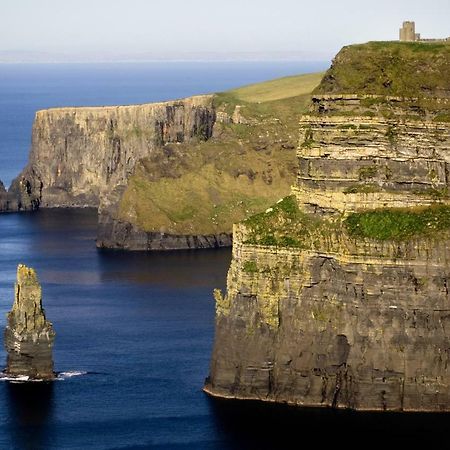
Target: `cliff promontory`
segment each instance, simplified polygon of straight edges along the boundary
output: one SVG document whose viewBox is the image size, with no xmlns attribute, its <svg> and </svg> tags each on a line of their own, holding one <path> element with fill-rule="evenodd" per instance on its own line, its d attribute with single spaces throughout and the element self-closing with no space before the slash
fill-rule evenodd
<svg viewBox="0 0 450 450">
<path fill-rule="evenodd" d="M 228 276 L 226 294 L 216 291 L 216 332 L 210 374 L 204 390 L 216 396 L 290 403 L 296 405 L 375 410 L 416 411 L 450 411 L 449 327 L 450 309 L 450 208 L 448 166 L 450 159 L 450 46 L 443 44 L 371 43 L 343 48 L 312 97 L 309 113 L 300 119 L 300 144 L 298 150 L 298 177 L 291 196 L 236 226 L 234 232 L 233 257 Z"/>
<path fill-rule="evenodd" d="M 53 370 L 52 348 L 55 335 L 52 324 L 47 320 L 42 305 L 42 291 L 35 270 L 20 264 L 17 269 L 17 280 L 15 286 L 15 296 L 12 310 L 8 314 L 4 340 L 7 353 L 7 365 L 4 372 L 10 376 L 30 377 L 28 379 L 51 380 L 56 376 Z"/>
<path fill-rule="evenodd" d="M 34 121 L 29 164 L 13 183 L 9 191 L 9 210 L 66 207 L 97 207 L 99 211 L 97 246 L 141 250 L 213 247 L 231 245 L 232 224 L 266 208 L 278 198 L 288 193 L 296 175 L 295 152 L 298 116 L 305 111 L 309 94 L 321 79 L 318 74 L 291 77 L 219 94 L 198 96 L 177 101 L 133 106 L 83 108 L 57 108 L 38 112 Z"/>
</svg>

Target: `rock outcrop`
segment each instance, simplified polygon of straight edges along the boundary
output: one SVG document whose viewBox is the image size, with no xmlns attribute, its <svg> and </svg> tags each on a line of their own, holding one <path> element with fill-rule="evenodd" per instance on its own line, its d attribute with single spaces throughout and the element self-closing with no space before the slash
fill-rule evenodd
<svg viewBox="0 0 450 450">
<path fill-rule="evenodd" d="M 35 209 L 39 207 L 97 207 L 101 201 L 112 189 L 125 184 L 138 161 L 170 142 L 176 143 L 189 141 L 194 138 L 207 139 L 211 136 L 215 120 L 215 113 L 212 107 L 212 96 L 199 96 L 179 101 L 119 107 L 61 108 L 56 108 L 37 112 L 33 126 L 32 137 L 32 146 L 28 165 L 20 175 L 12 182 L 11 190 L 19 197 L 19 209 Z"/>
<path fill-rule="evenodd" d="M 290 197 L 235 227 L 232 263 L 228 274 L 226 295 L 216 290 L 216 332 L 210 374 L 204 390 L 216 396 L 282 402 L 305 406 L 347 408 L 359 410 L 450 411 L 450 293 L 450 208 L 448 168 L 450 149 L 449 101 L 450 79 L 446 69 L 450 62 L 450 46 L 418 47 L 381 43 L 345 48 L 338 56 L 313 97 L 309 114 L 301 119 L 298 179 Z M 415 75 L 396 71 L 399 66 L 418 69 L 423 89 L 415 88 Z M 383 61 L 365 72 L 366 61 Z"/>
<path fill-rule="evenodd" d="M 8 195 L 3 183 L 0 180 L 0 211 L 6 211 L 8 207 L 7 199 L 7 195 Z"/>
<path fill-rule="evenodd" d="M 16 212 L 18 209 L 18 195 L 12 192 L 8 192 L 3 184 L 0 180 L 0 213 L 5 212 Z"/>
<path fill-rule="evenodd" d="M 253 92 L 251 98 L 246 97 L 246 88 L 221 94 L 199 96 L 177 101 L 133 106 L 82 108 L 57 108 L 37 112 L 33 126 L 32 147 L 28 165 L 13 182 L 7 194 L 0 194 L 0 211 L 29 210 L 40 208 L 97 207 L 99 215 L 97 241 L 98 247 L 134 250 L 159 250 L 219 247 L 231 245 L 232 224 L 266 208 L 280 197 L 287 194 L 296 177 L 295 151 L 298 116 L 305 110 L 311 90 L 320 80 L 319 73 L 289 78 L 292 85 L 297 78 L 299 86 L 293 85 L 290 91 L 286 89 L 286 80 L 270 82 L 267 91 L 274 93 L 266 100 Z"/>
<path fill-rule="evenodd" d="M 46 318 L 42 303 L 42 291 L 35 270 L 20 264 L 17 269 L 17 280 L 15 286 L 15 296 L 12 310 L 8 313 L 5 334 L 5 345 L 7 353 L 7 365 L 4 373 L 10 376 L 28 377 L 32 379 L 52 380 L 55 376 L 53 369 L 52 349 L 55 335 L 52 324 Z"/>
</svg>

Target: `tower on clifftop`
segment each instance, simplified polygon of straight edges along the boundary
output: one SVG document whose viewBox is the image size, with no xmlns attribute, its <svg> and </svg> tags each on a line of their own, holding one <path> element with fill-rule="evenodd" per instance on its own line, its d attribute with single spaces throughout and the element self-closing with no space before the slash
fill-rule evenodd
<svg viewBox="0 0 450 450">
<path fill-rule="evenodd" d="M 413 21 L 405 21 L 399 31 L 399 37 L 400 41 L 412 42 L 420 40 L 420 34 L 415 32 L 415 22 Z"/>
</svg>

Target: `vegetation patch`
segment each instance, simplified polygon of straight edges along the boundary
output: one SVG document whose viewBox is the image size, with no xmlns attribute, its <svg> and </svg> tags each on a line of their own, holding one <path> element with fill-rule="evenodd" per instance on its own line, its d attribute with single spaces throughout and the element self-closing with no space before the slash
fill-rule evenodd
<svg viewBox="0 0 450 450">
<path fill-rule="evenodd" d="M 350 214 L 345 220 L 345 226 L 350 235 L 355 237 L 366 238 L 381 240 L 406 240 L 418 236 L 433 236 L 437 232 L 450 229 L 450 206 L 444 205 L 433 205 L 433 206 L 421 208 L 397 209 L 382 209 Z"/>
<path fill-rule="evenodd" d="M 244 221 L 248 232 L 246 243 L 254 245 L 260 245 L 284 247 L 307 248 L 315 234 L 327 230 L 328 221 L 322 220 L 315 217 L 300 210 L 296 201 L 295 196 L 288 196 L 269 208 L 264 212 L 253 216 Z"/>
<path fill-rule="evenodd" d="M 440 97 L 442 92 L 448 92 L 450 85 L 450 44 L 446 43 L 369 42 L 365 44 L 347 46 L 342 49 L 335 58 L 331 67 L 326 73 L 321 83 L 314 93 L 326 94 L 333 93 L 370 94 L 405 97 Z M 375 106 L 377 101 L 367 99 L 366 106 Z"/>
<path fill-rule="evenodd" d="M 358 176 L 360 181 L 371 179 L 376 177 L 378 173 L 378 167 L 376 166 L 368 166 L 364 167 L 361 167 L 358 171 Z"/>
<path fill-rule="evenodd" d="M 247 273 L 254 273 L 258 272 L 258 268 L 257 265 L 255 261 L 248 260 L 244 262 L 243 267 L 243 271 Z"/>
<path fill-rule="evenodd" d="M 213 102 L 217 112 L 222 114 L 224 120 L 215 124 L 213 137 L 207 141 L 193 139 L 189 142 L 165 145 L 161 150 L 140 161 L 130 179 L 120 202 L 116 218 L 136 225 L 144 231 L 154 231 L 172 234 L 204 234 L 231 233 L 233 224 L 266 209 L 279 198 L 288 194 L 296 179 L 297 167 L 296 149 L 298 142 L 298 124 L 301 114 L 307 111 L 311 91 L 320 81 L 322 74 L 309 74 L 275 80 L 213 95 Z M 239 104 L 243 123 L 228 123 Z M 129 130 L 137 137 L 145 137 L 145 130 Z M 263 240 L 268 243 L 276 242 L 274 236 L 266 235 Z M 294 242 L 286 238 L 286 245 Z"/>
</svg>

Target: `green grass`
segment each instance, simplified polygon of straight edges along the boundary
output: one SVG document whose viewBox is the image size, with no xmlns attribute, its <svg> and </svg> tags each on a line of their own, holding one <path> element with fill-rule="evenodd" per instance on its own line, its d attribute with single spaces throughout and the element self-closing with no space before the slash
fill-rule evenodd
<svg viewBox="0 0 450 450">
<path fill-rule="evenodd" d="M 269 208 L 264 212 L 254 215 L 243 222 L 247 228 L 248 234 L 246 243 L 256 245 L 260 245 L 284 247 L 306 248 L 311 241 L 312 235 L 321 229 L 326 222 L 305 213 L 299 209 L 294 196 L 288 196 Z"/>
<path fill-rule="evenodd" d="M 432 236 L 441 230 L 450 230 L 450 207 L 445 205 L 434 205 L 434 206 L 415 209 L 383 209 L 350 214 L 345 220 L 345 225 L 350 235 L 355 237 L 382 240 L 406 240 L 418 236 Z"/>
<path fill-rule="evenodd" d="M 243 222 L 247 231 L 246 244 L 282 247 L 292 247 L 304 249 L 311 249 L 324 243 L 332 236 L 346 235 L 358 239 L 369 239 L 381 241 L 405 241 L 412 238 L 432 238 L 439 239 L 446 232 L 450 231 L 450 206 L 438 204 L 428 207 L 380 209 L 350 214 L 345 218 L 337 217 L 327 219 L 308 214 L 298 208 L 295 197 L 289 196 L 267 210 L 249 218 Z"/>
<path fill-rule="evenodd" d="M 323 94 L 329 93 L 370 94 L 415 97 L 438 97 L 450 90 L 450 44 L 446 43 L 427 44 L 423 43 L 383 42 L 370 42 L 365 44 L 344 47 L 338 54 L 315 92 Z"/>
<path fill-rule="evenodd" d="M 233 224 L 266 209 L 278 199 L 287 195 L 295 181 L 297 169 L 296 149 L 298 144 L 298 122 L 301 114 L 307 110 L 311 91 L 320 81 L 322 74 L 307 74 L 261 83 L 214 95 L 213 103 L 217 110 L 232 115 L 237 104 L 241 106 L 241 114 L 248 120 L 248 124 L 226 124 L 216 123 L 214 137 L 206 142 L 199 139 L 188 143 L 165 146 L 165 152 L 156 152 L 148 158 L 142 160 L 131 177 L 120 202 L 117 217 L 121 220 L 135 224 L 145 231 L 160 231 L 172 234 L 207 234 L 231 232 Z M 266 242 L 271 242 L 270 237 L 266 237 Z"/>
<path fill-rule="evenodd" d="M 229 91 L 229 93 L 239 101 L 243 102 L 258 103 L 267 102 L 305 95 L 309 95 L 319 84 L 323 76 L 323 73 L 312 73 L 286 77 L 278 79 L 246 86 Z"/>
</svg>

